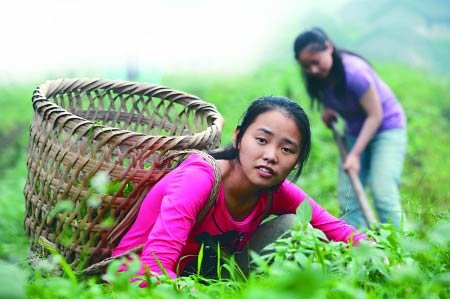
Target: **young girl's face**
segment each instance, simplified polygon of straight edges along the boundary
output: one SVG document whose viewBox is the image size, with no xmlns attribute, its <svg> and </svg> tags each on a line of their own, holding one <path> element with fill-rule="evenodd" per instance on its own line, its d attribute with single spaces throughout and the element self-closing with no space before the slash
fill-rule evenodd
<svg viewBox="0 0 450 299">
<path fill-rule="evenodd" d="M 312 50 L 307 47 L 302 51 L 298 55 L 297 59 L 302 68 L 306 74 L 319 78 L 325 78 L 328 76 L 332 66 L 333 61 L 332 57 L 333 47 L 328 41 L 325 50 Z"/>
<path fill-rule="evenodd" d="M 242 137 L 240 144 L 238 145 L 240 162 L 243 172 L 252 185 L 262 188 L 267 188 L 281 183 L 289 174 L 294 167 L 300 154 L 301 136 L 296 123 L 285 111 L 277 110 L 271 110 L 259 115 L 251 125 L 247 129 Z"/>
</svg>

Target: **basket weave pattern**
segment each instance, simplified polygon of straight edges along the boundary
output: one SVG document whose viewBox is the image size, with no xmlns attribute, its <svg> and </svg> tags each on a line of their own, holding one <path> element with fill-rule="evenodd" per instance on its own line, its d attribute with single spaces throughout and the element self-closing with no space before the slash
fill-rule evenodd
<svg viewBox="0 0 450 299">
<path fill-rule="evenodd" d="M 32 244 L 32 251 L 41 251 L 40 243 L 44 243 L 56 250 L 73 266 L 84 267 L 105 259 L 134 220 L 140 203 L 153 184 L 177 163 L 156 163 L 174 151 L 187 149 L 208 150 L 216 148 L 219 144 L 223 120 L 215 107 L 194 96 L 160 86 L 122 81 L 110 81 L 98 79 L 61 79 L 44 83 L 35 90 L 33 97 L 34 118 L 30 128 L 27 182 L 24 189 L 26 205 L 24 225 Z M 100 193 L 91 186 L 92 179 L 100 172 L 108 174 L 110 182 L 104 193 Z"/>
</svg>

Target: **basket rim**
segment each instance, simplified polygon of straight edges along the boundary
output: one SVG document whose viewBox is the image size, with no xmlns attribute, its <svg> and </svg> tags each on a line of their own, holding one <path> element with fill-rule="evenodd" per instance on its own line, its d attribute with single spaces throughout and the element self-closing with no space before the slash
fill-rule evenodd
<svg viewBox="0 0 450 299">
<path fill-rule="evenodd" d="M 47 114 L 48 119 L 52 121 L 56 121 L 60 118 L 72 118 L 66 122 L 71 123 L 74 127 L 74 134 L 79 128 L 87 126 L 91 127 L 94 135 L 111 134 L 118 136 L 125 134 L 128 136 L 124 142 L 134 144 L 139 140 L 144 143 L 153 137 L 161 138 L 159 143 L 165 144 L 174 142 L 179 143 L 185 140 L 215 132 L 215 135 L 221 136 L 224 120 L 217 108 L 212 104 L 203 100 L 196 96 L 161 85 L 121 80 L 111 80 L 99 78 L 59 78 L 61 79 L 48 80 L 41 84 L 33 91 L 32 102 L 35 113 L 42 115 Z M 102 125 L 71 112 L 48 99 L 55 95 L 67 93 L 78 89 L 83 89 L 84 93 L 98 89 L 110 89 L 125 92 L 129 95 L 144 95 L 164 99 L 168 99 L 186 106 L 199 106 L 202 110 L 206 111 L 206 116 L 211 117 L 213 121 L 207 128 L 199 132 L 189 135 L 151 135 L 120 128 Z"/>
</svg>

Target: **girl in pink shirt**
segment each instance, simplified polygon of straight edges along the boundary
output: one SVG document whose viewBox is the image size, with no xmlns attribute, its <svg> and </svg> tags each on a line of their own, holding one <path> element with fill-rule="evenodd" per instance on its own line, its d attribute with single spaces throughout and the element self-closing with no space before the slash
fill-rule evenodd
<svg viewBox="0 0 450 299">
<path fill-rule="evenodd" d="M 176 168 L 160 180 L 145 197 L 136 220 L 113 252 L 113 256 L 119 255 L 139 246 L 144 245 L 140 257 L 142 267 L 137 274 L 144 275 L 147 266 L 151 272 L 162 273 L 158 263 L 162 265 L 170 277 L 175 278 L 183 272 L 188 264 L 195 261 L 202 243 L 210 247 L 220 245 L 221 249 L 228 253 L 240 252 L 246 245 L 265 217 L 269 215 L 295 214 L 296 209 L 301 202 L 308 200 L 312 208 L 312 226 L 323 231 L 330 240 L 346 242 L 357 242 L 365 236 L 347 223 L 334 217 L 322 208 L 299 187 L 285 178 L 295 169 L 294 179 L 298 178 L 309 155 L 311 140 L 309 120 L 301 107 L 296 103 L 284 97 L 268 96 L 254 101 L 247 110 L 240 125 L 235 130 L 232 145 L 212 154 L 218 164 L 222 177 L 216 202 L 199 223 L 196 223 L 198 216 L 208 200 L 214 184 L 214 172 L 211 164 L 198 154 L 192 154 Z M 287 229 L 282 227 L 280 233 Z"/>
</svg>

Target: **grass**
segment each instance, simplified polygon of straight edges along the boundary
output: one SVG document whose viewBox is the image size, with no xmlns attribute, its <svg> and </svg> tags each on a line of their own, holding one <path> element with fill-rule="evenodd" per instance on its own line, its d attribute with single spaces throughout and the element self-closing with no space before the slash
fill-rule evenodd
<svg viewBox="0 0 450 299">
<path fill-rule="evenodd" d="M 64 261 L 57 256 L 43 265 L 41 271 L 31 272 L 26 262 L 28 243 L 23 228 L 24 202 L 22 191 L 26 177 L 26 150 L 27 130 L 32 114 L 30 98 L 34 85 L 0 87 L 0 104 L 3 110 L 0 122 L 0 135 L 14 138 L 2 138 L 0 161 L 0 273 L 0 298 L 253 298 L 450 298 L 450 216 L 449 210 L 450 179 L 448 153 L 450 117 L 450 80 L 423 76 L 421 71 L 398 65 L 376 65 L 379 71 L 398 96 L 407 113 L 409 142 L 402 187 L 403 201 L 408 217 L 408 223 L 400 233 L 388 225 L 377 226 L 367 233 L 378 241 L 375 247 L 367 242 L 358 247 L 349 247 L 339 243 L 320 242 L 321 233 L 308 227 L 307 213 L 298 212 L 298 224 L 294 227 L 291 237 L 282 239 L 273 244 L 273 252 L 264 257 L 257 257 L 257 270 L 246 280 L 237 275 L 232 279 L 206 279 L 196 275 L 173 281 L 163 277 L 159 282 L 149 278 L 149 287 L 143 289 L 129 282 L 131 271 L 112 275 L 117 264 L 111 265 L 105 276 L 83 279 L 66 267 L 63 276 L 52 276 L 46 272 L 57 264 L 64 265 Z M 308 193 L 334 214 L 338 214 L 336 195 L 337 151 L 329 131 L 321 124 L 319 112 L 311 110 L 295 68 L 290 66 L 268 65 L 252 74 L 229 77 L 212 77 L 166 76 L 163 80 L 164 85 L 196 95 L 216 105 L 225 117 L 223 144 L 228 143 L 241 114 L 252 100 L 263 95 L 286 95 L 300 102 L 311 118 L 313 137 L 312 153 L 299 183 Z"/>
</svg>

